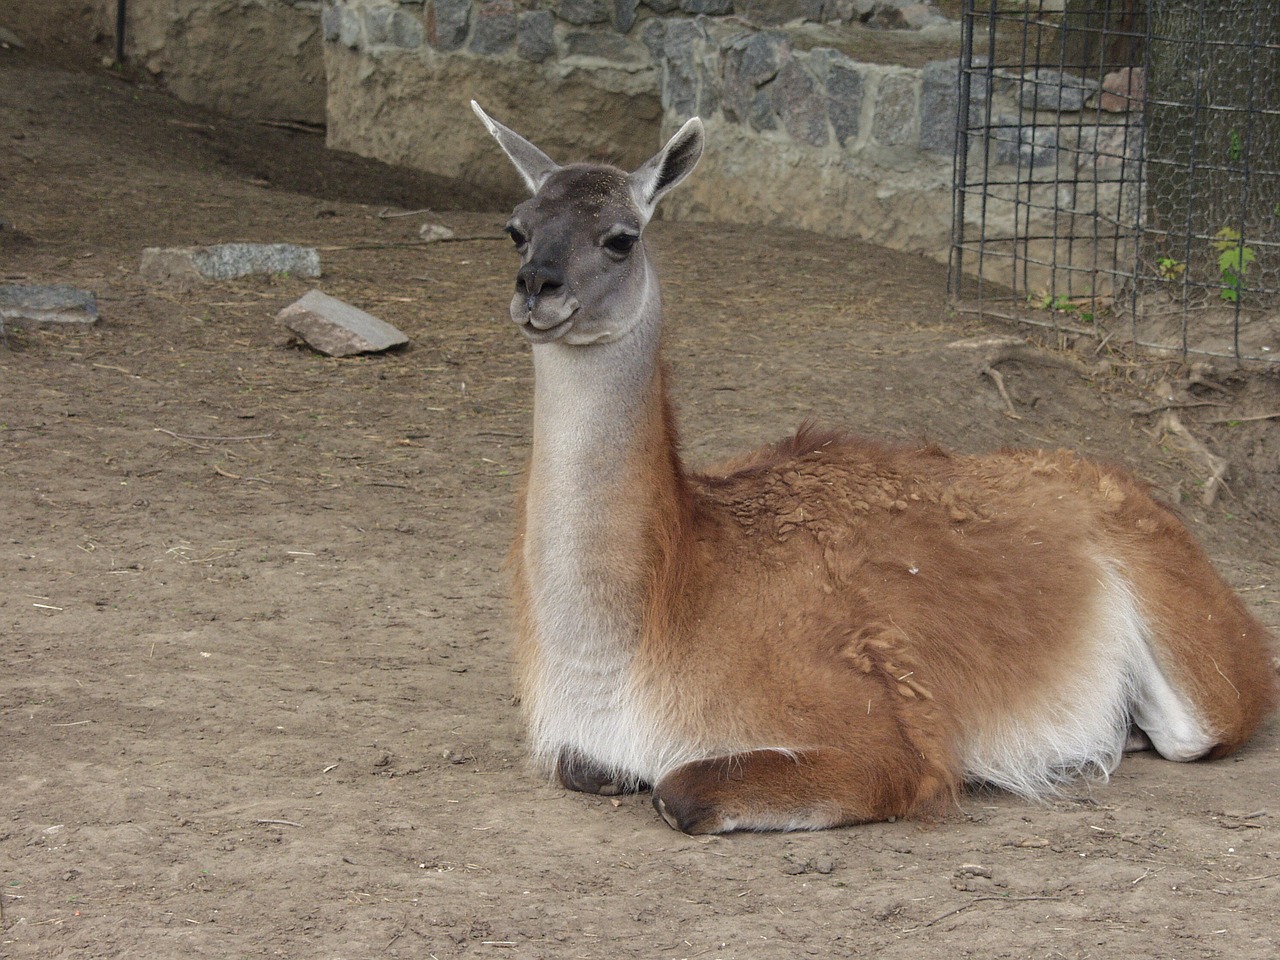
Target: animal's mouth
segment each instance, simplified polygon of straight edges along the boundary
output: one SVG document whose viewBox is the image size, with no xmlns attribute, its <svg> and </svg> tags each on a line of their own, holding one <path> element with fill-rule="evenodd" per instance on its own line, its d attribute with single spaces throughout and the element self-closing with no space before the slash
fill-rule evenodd
<svg viewBox="0 0 1280 960">
<path fill-rule="evenodd" d="M 548 343 L 560 339 L 568 333 L 573 325 L 573 318 L 571 317 L 545 330 L 527 323 L 521 325 L 521 331 L 529 342 L 536 344 Z"/>
<path fill-rule="evenodd" d="M 531 343 L 538 344 L 553 342 L 565 336 L 573 326 L 576 318 L 576 310 L 572 310 L 567 316 L 560 320 L 556 321 L 552 317 L 553 322 L 548 326 L 544 326 L 545 318 L 540 323 L 533 310 L 527 309 L 523 313 L 514 317 L 522 333 Z"/>
</svg>

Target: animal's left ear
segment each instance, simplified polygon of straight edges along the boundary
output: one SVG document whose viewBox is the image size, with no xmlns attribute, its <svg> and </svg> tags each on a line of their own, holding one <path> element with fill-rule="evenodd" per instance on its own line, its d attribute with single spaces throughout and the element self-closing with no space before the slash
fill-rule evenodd
<svg viewBox="0 0 1280 960">
<path fill-rule="evenodd" d="M 474 99 L 470 103 L 473 110 L 481 120 L 490 134 L 495 138 L 521 175 L 532 194 L 536 194 L 548 177 L 560 167 L 538 148 L 520 135 L 487 115 Z"/>
<path fill-rule="evenodd" d="M 663 149 L 629 176 L 632 194 L 643 220 L 647 222 L 651 217 L 660 199 L 692 172 L 703 152 L 705 141 L 705 131 L 700 119 L 695 117 L 688 120 L 669 141 Z"/>
</svg>

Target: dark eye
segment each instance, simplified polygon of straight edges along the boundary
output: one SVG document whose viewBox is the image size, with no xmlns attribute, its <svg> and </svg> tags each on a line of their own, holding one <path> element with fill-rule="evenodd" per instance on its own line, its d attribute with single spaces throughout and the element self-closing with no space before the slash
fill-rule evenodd
<svg viewBox="0 0 1280 960">
<path fill-rule="evenodd" d="M 513 225 L 508 225 L 504 228 L 506 233 L 510 236 L 517 248 L 522 247 L 527 243 L 527 238 L 523 232 Z"/>
<path fill-rule="evenodd" d="M 638 235 L 627 233 L 620 233 L 611 237 L 605 241 L 604 246 L 611 252 L 618 255 L 625 255 L 630 253 L 639 238 Z"/>
</svg>

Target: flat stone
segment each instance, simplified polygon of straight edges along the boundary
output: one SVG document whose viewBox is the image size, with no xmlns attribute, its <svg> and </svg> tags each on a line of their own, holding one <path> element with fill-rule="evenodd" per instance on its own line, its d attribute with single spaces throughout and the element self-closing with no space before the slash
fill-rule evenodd
<svg viewBox="0 0 1280 960">
<path fill-rule="evenodd" d="M 292 244 L 227 243 L 203 247 L 144 248 L 140 271 L 144 280 L 155 283 L 173 282 L 186 283 L 202 280 L 228 280 L 256 274 L 283 274 L 310 278 L 320 276 L 320 259 L 316 249 Z"/>
<path fill-rule="evenodd" d="M 1086 102 L 1097 90 L 1099 85 L 1096 81 L 1077 77 L 1056 70 L 1038 69 L 1024 77 L 1020 95 L 1021 105 L 1027 109 L 1032 109 L 1074 112 L 1081 110 Z"/>
<path fill-rule="evenodd" d="M 581 25 L 610 22 L 614 19 L 615 12 L 613 0 L 559 0 L 556 11 L 559 17 L 571 24 Z"/>
<path fill-rule="evenodd" d="M 723 66 L 723 108 L 727 119 L 736 122 L 749 122 L 757 129 L 772 129 L 777 125 L 772 116 L 772 107 L 766 94 L 762 99 L 760 88 L 775 78 L 783 61 L 790 55 L 790 43 L 785 34 L 773 30 L 741 34 L 733 38 L 722 48 Z M 764 106 L 764 114 L 760 113 L 760 106 Z"/>
<path fill-rule="evenodd" d="M 765 26 L 775 26 L 794 21 L 822 22 L 824 15 L 824 0 L 735 0 L 733 10 L 735 14 L 750 23 Z"/>
<path fill-rule="evenodd" d="M 339 40 L 342 17 L 342 9 L 335 6 L 325 5 L 321 11 L 321 23 L 323 39 L 327 42 L 333 42 Z"/>
<path fill-rule="evenodd" d="M 277 318 L 284 326 L 295 333 L 314 349 L 327 355 L 341 357 L 370 352 L 379 352 L 408 342 L 408 337 L 396 328 L 372 315 L 314 288 L 301 298 L 280 311 Z"/>
<path fill-rule="evenodd" d="M 13 325 L 34 328 L 83 328 L 97 323 L 99 316 L 94 293 L 69 286 L 71 285 L 0 285 L 0 332 L 6 321 Z"/>
<path fill-rule="evenodd" d="M 407 49 L 417 49 L 422 46 L 425 38 L 425 31 L 421 17 L 401 10 L 396 10 L 391 17 L 388 27 L 388 42 L 394 46 Z"/>
<path fill-rule="evenodd" d="M 733 14 L 734 9 L 733 0 L 681 0 L 680 5 L 681 10 L 687 13 L 714 16 Z"/>
<path fill-rule="evenodd" d="M 426 222 L 421 225 L 419 229 L 419 235 L 422 240 L 426 242 L 439 242 L 449 240 L 454 238 L 455 234 L 453 230 L 442 224 L 431 222 Z"/>
<path fill-rule="evenodd" d="M 638 0 L 614 0 L 614 9 L 613 28 L 620 33 L 628 33 L 635 22 L 637 13 Z"/>
<path fill-rule="evenodd" d="M 397 9 L 379 7 L 365 9 L 363 15 L 364 35 L 369 47 L 387 45 L 409 49 L 416 49 L 423 45 L 425 31 L 420 16 Z"/>
<path fill-rule="evenodd" d="M 911 3 L 899 7 L 888 14 L 885 19 L 885 24 L 892 29 L 919 30 L 932 25 L 947 22 L 945 17 L 934 7 L 927 3 Z"/>
<path fill-rule="evenodd" d="M 640 40 L 649 51 L 651 61 L 656 65 L 660 65 L 662 61 L 666 30 L 666 19 L 661 17 L 652 17 L 643 21 L 640 30 Z"/>
<path fill-rule="evenodd" d="M 726 49 L 726 65 L 732 67 L 736 81 L 758 87 L 774 79 L 791 48 L 787 34 L 779 31 L 755 31 L 732 38 Z"/>
<path fill-rule="evenodd" d="M 908 76 L 889 74 L 881 77 L 872 128 L 872 136 L 878 143 L 888 146 L 898 146 L 910 142 L 914 134 L 914 123 L 916 110 L 914 81 Z"/>
<path fill-rule="evenodd" d="M 662 90 L 662 105 L 682 118 L 694 116 L 698 111 L 700 78 L 695 56 L 695 46 L 703 36 L 694 21 L 682 20 L 673 20 L 668 26 L 664 36 L 664 66 Z"/>
<path fill-rule="evenodd" d="M 955 153 L 957 132 L 959 59 L 928 62 L 922 70 L 922 82 L 919 104 L 919 143 L 923 150 L 940 153 Z M 979 111 L 986 98 L 985 80 L 971 73 L 970 104 L 970 117 L 975 118 L 980 115 Z"/>
<path fill-rule="evenodd" d="M 0 44 L 17 49 L 24 49 L 25 46 L 23 42 L 16 34 L 4 27 L 0 25 Z"/>
<path fill-rule="evenodd" d="M 518 14 L 516 43 L 517 53 L 520 58 L 533 62 L 543 62 L 555 53 L 554 18 L 550 11 L 540 10 Z"/>
<path fill-rule="evenodd" d="M 998 116 L 993 120 L 994 161 L 999 164 L 1018 165 L 1026 172 L 1055 164 L 1059 158 L 1059 140 L 1057 130 L 1049 126 L 1019 126 L 1017 118 Z"/>
<path fill-rule="evenodd" d="M 643 47 L 618 34 L 595 31 L 580 31 L 567 34 L 565 38 L 566 55 L 595 58 L 618 63 L 643 63 L 645 51 Z"/>
<path fill-rule="evenodd" d="M 727 120 L 739 123 L 748 123 L 758 131 L 776 129 L 777 121 L 767 85 L 775 78 L 782 64 L 790 55 L 791 46 L 787 35 L 778 31 L 755 31 L 736 35 L 721 45 L 722 69 L 722 109 Z"/>
<path fill-rule="evenodd" d="M 864 93 L 864 77 L 856 62 L 835 50 L 827 49 L 812 50 L 810 56 L 825 86 L 827 97 L 826 106 L 827 114 L 838 142 L 842 146 L 858 138 Z"/>
<path fill-rule="evenodd" d="M 473 53 L 484 55 L 498 55 L 508 51 L 517 40 L 517 18 L 512 0 L 491 0 L 479 5 L 476 10 L 471 42 L 469 48 Z"/>
<path fill-rule="evenodd" d="M 1130 68 L 1126 67 L 1108 74 L 1102 79 L 1102 93 L 1099 104 L 1102 110 L 1110 112 L 1127 112 L 1131 110 L 1141 110 L 1145 95 L 1145 72 L 1143 68 Z"/>
<path fill-rule="evenodd" d="M 1143 139 L 1142 127 L 1137 122 L 1081 128 L 1079 135 L 1079 150 L 1082 158 L 1092 155 L 1097 166 L 1107 168 L 1119 167 L 1123 164 L 1135 164 L 1140 155 Z"/>
<path fill-rule="evenodd" d="M 393 11 L 386 7 L 375 7 L 362 10 L 365 38 L 369 46 L 385 45 L 389 41 L 390 22 Z"/>
<path fill-rule="evenodd" d="M 772 86 L 772 100 L 774 108 L 788 134 L 795 140 L 814 146 L 825 146 L 829 140 L 825 105 L 816 78 L 804 67 L 799 58 L 792 56 L 781 68 Z"/>
<path fill-rule="evenodd" d="M 432 47 L 444 51 L 457 50 L 465 43 L 470 27 L 471 0 L 435 0 L 426 9 L 426 34 L 428 42 Z"/>
</svg>

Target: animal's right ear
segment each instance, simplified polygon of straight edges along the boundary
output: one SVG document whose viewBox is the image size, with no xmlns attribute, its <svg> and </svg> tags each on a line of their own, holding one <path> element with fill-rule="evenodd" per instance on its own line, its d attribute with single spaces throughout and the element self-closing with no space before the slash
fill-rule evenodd
<svg viewBox="0 0 1280 960">
<path fill-rule="evenodd" d="M 659 200 L 687 176 L 695 167 L 703 152 L 705 140 L 704 126 L 698 117 L 693 117 L 682 126 L 661 151 L 632 173 L 629 177 L 633 198 L 645 222 L 650 219 Z"/>
<path fill-rule="evenodd" d="M 515 132 L 488 116 L 473 99 L 469 104 L 484 124 L 489 133 L 494 137 L 523 178 L 531 193 L 535 194 L 550 175 L 560 167 L 537 147 Z"/>
</svg>

